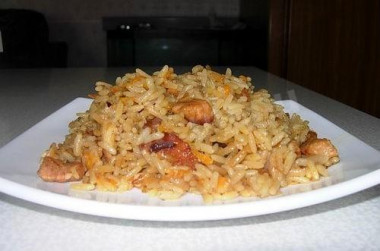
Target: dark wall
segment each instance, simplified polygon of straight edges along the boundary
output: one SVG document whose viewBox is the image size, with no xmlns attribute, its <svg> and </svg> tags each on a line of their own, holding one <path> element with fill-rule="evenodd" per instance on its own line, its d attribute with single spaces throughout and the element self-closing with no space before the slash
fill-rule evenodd
<svg viewBox="0 0 380 251">
<path fill-rule="evenodd" d="M 269 25 L 269 0 L 240 0 L 240 18 L 252 28 L 254 29 L 254 33 L 255 39 L 251 46 L 253 51 L 252 56 L 257 58 L 258 61 L 261 62 L 260 65 L 255 65 L 264 70 L 267 70 L 268 66 L 267 57 L 268 59 L 268 45 L 269 31 L 268 33 Z M 253 48 L 258 48 L 257 50 Z"/>
<path fill-rule="evenodd" d="M 269 68 L 271 72 L 361 110 L 376 116 L 380 118 L 380 1 L 370 0 L 357 1 L 353 0 L 325 0 L 315 1 L 293 0 L 271 0 L 271 23 Z"/>
</svg>

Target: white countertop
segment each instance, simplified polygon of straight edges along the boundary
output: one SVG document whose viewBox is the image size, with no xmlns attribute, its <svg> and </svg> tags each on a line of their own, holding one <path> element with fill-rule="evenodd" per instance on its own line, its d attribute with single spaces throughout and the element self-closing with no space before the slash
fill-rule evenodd
<svg viewBox="0 0 380 251">
<path fill-rule="evenodd" d="M 380 250 L 380 185 L 358 193 L 336 200 L 300 209 L 274 214 L 230 220 L 195 222 L 157 222 L 125 220 L 93 216 L 60 210 L 31 203 L 0 193 L 0 250 L 117 250 L 251 250 L 258 248 L 265 250 Z M 71 69 L 0 70 L 0 85 L 2 89 L 0 93 L 0 147 L 39 121 L 78 96 L 83 97 L 92 92 L 95 81 L 102 80 L 113 82 L 116 77 L 132 69 L 81 68 Z M 243 74 L 251 76 L 257 88 L 267 88 L 278 99 L 292 99 L 318 113 L 374 148 L 380 151 L 380 120 L 335 101 L 251 67 L 231 67 L 235 75 Z M 191 68 L 184 68 L 187 72 Z"/>
</svg>

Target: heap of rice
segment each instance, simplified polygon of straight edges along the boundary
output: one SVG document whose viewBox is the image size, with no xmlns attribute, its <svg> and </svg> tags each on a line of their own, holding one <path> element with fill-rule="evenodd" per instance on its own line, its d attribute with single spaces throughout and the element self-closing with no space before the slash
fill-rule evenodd
<svg viewBox="0 0 380 251">
<path fill-rule="evenodd" d="M 209 67 L 195 66 L 190 73 L 179 75 L 175 74 L 173 68 L 166 66 L 151 76 L 139 69 L 116 79 L 116 84 L 112 85 L 102 82 L 96 82 L 96 94 L 91 95 L 93 101 L 88 111 L 78 114 L 78 118 L 69 125 L 70 131 L 63 143 L 53 144 L 43 155 L 43 159 L 49 157 L 65 165 L 77 163 L 83 167 L 83 173 L 79 175 L 75 167 L 65 176 L 75 177 L 64 181 L 81 180 L 81 182 L 72 184 L 73 188 L 90 190 L 95 189 L 106 191 L 126 191 L 136 187 L 149 194 L 164 199 L 176 199 L 188 192 L 202 195 L 206 203 L 218 199 L 230 199 L 239 196 L 253 196 L 264 197 L 278 194 L 281 187 L 318 180 L 322 176 L 328 176 L 327 167 L 339 161 L 338 156 L 326 156 L 315 154 L 303 154 L 300 149 L 310 133 L 308 123 L 295 114 L 291 115 L 284 113 L 283 108 L 275 103 L 266 90 L 254 90 L 250 77 L 241 76 L 237 77 L 233 76 L 229 68 L 224 75 L 213 71 Z M 161 144 L 166 135 L 174 135 L 184 147 L 178 150 L 177 154 L 182 154 L 186 161 L 177 161 L 170 156 L 165 155 L 165 148 L 177 147 L 177 143 Z M 206 119 L 200 122 L 189 117 L 195 116 L 190 103 L 190 111 L 181 108 L 195 100 L 206 101 L 212 109 L 196 107 Z"/>
</svg>

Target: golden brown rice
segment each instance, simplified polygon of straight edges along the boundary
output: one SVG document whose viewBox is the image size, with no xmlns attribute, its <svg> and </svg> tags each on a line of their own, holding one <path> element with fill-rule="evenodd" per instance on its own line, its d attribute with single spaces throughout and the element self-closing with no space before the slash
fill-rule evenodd
<svg viewBox="0 0 380 251">
<path fill-rule="evenodd" d="M 253 196 L 264 197 L 278 194 L 281 188 L 292 184 L 307 183 L 328 175 L 327 167 L 339 161 L 339 156 L 330 157 L 300 153 L 300 148 L 307 139 L 310 130 L 308 123 L 295 114 L 289 115 L 285 113 L 280 105 L 276 104 L 266 90 L 254 90 L 250 77 L 242 76 L 233 76 L 230 68 L 223 74 L 212 71 L 210 67 L 196 66 L 188 73 L 177 75 L 172 67 L 164 66 L 161 70 L 150 75 L 139 69 L 116 79 L 115 85 L 97 81 L 95 89 L 97 94 L 91 95 L 94 99 L 88 111 L 78 114 L 78 118 L 69 125 L 70 131 L 63 143 L 53 145 L 44 153 L 43 157 L 50 157 L 66 163 L 79 162 L 85 169 L 85 174 L 80 178 L 73 168 L 72 177 L 81 179 L 81 183 L 75 183 L 72 188 L 88 190 L 96 189 L 106 191 L 126 191 L 136 187 L 149 194 L 164 199 L 176 199 L 188 192 L 202 195 L 206 202 L 230 199 L 240 196 Z M 194 166 L 175 163 L 158 151 L 150 151 L 142 146 L 161 140 L 168 133 L 173 134 L 190 147 L 192 156 L 196 159 Z M 214 120 L 201 124 L 190 122 L 183 112 L 174 113 L 172 109 L 175 104 L 186 99 L 207 101 L 211 106 Z M 156 130 L 145 125 L 154 118 L 159 118 L 160 122 Z"/>
</svg>

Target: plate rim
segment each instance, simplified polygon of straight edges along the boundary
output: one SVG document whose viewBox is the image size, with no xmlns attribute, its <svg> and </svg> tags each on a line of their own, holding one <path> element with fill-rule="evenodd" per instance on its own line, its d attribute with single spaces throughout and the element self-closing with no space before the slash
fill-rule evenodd
<svg viewBox="0 0 380 251">
<path fill-rule="evenodd" d="M 380 169 L 376 170 L 352 179 L 332 185 L 308 191 L 273 198 L 273 196 L 266 199 L 235 203 L 176 206 L 164 205 L 166 206 L 126 204 L 83 199 L 39 189 L 31 187 L 0 177 L 0 191 L 11 196 L 27 201 L 38 204 L 67 211 L 97 216 L 134 220 L 161 221 L 200 221 L 233 219 L 257 216 L 287 211 L 315 205 L 337 199 L 369 188 L 378 185 L 380 181 Z M 51 199 L 54 199 L 54 204 L 48 203 Z M 178 210 L 183 211 L 178 215 Z M 217 209 L 218 214 L 214 214 Z M 151 214 L 152 210 L 156 213 Z M 277 206 L 281 203 L 281 207 Z M 268 211 L 267 207 L 271 207 Z"/>
<path fill-rule="evenodd" d="M 0 191 L 11 196 L 34 203 L 50 207 L 78 213 L 106 217 L 136 220 L 163 221 L 193 221 L 220 220 L 249 217 L 282 212 L 318 204 L 336 199 L 367 189 L 380 183 L 380 167 L 372 171 L 351 179 L 324 187 L 313 190 L 288 195 L 250 201 L 228 203 L 224 204 L 208 204 L 179 206 L 167 205 L 151 205 L 127 204 L 84 199 L 40 189 L 9 180 L 0 176 Z M 74 104 L 76 102 L 88 102 L 90 99 L 79 97 L 61 107 L 44 118 L 0 148 L 0 151 L 9 146 L 15 141 L 29 131 L 43 122 L 66 106 Z M 322 118 L 331 125 L 348 134 L 352 137 L 378 153 L 380 152 L 333 123 L 319 114 L 302 105 L 292 100 L 281 100 L 281 105 L 284 106 L 283 102 L 295 105 Z M 380 164 L 375 161 L 375 165 Z M 282 204 L 279 208 L 277 204 Z M 181 214 L 176 213 L 180 210 Z M 154 210 L 153 214 L 150 212 Z"/>
</svg>

